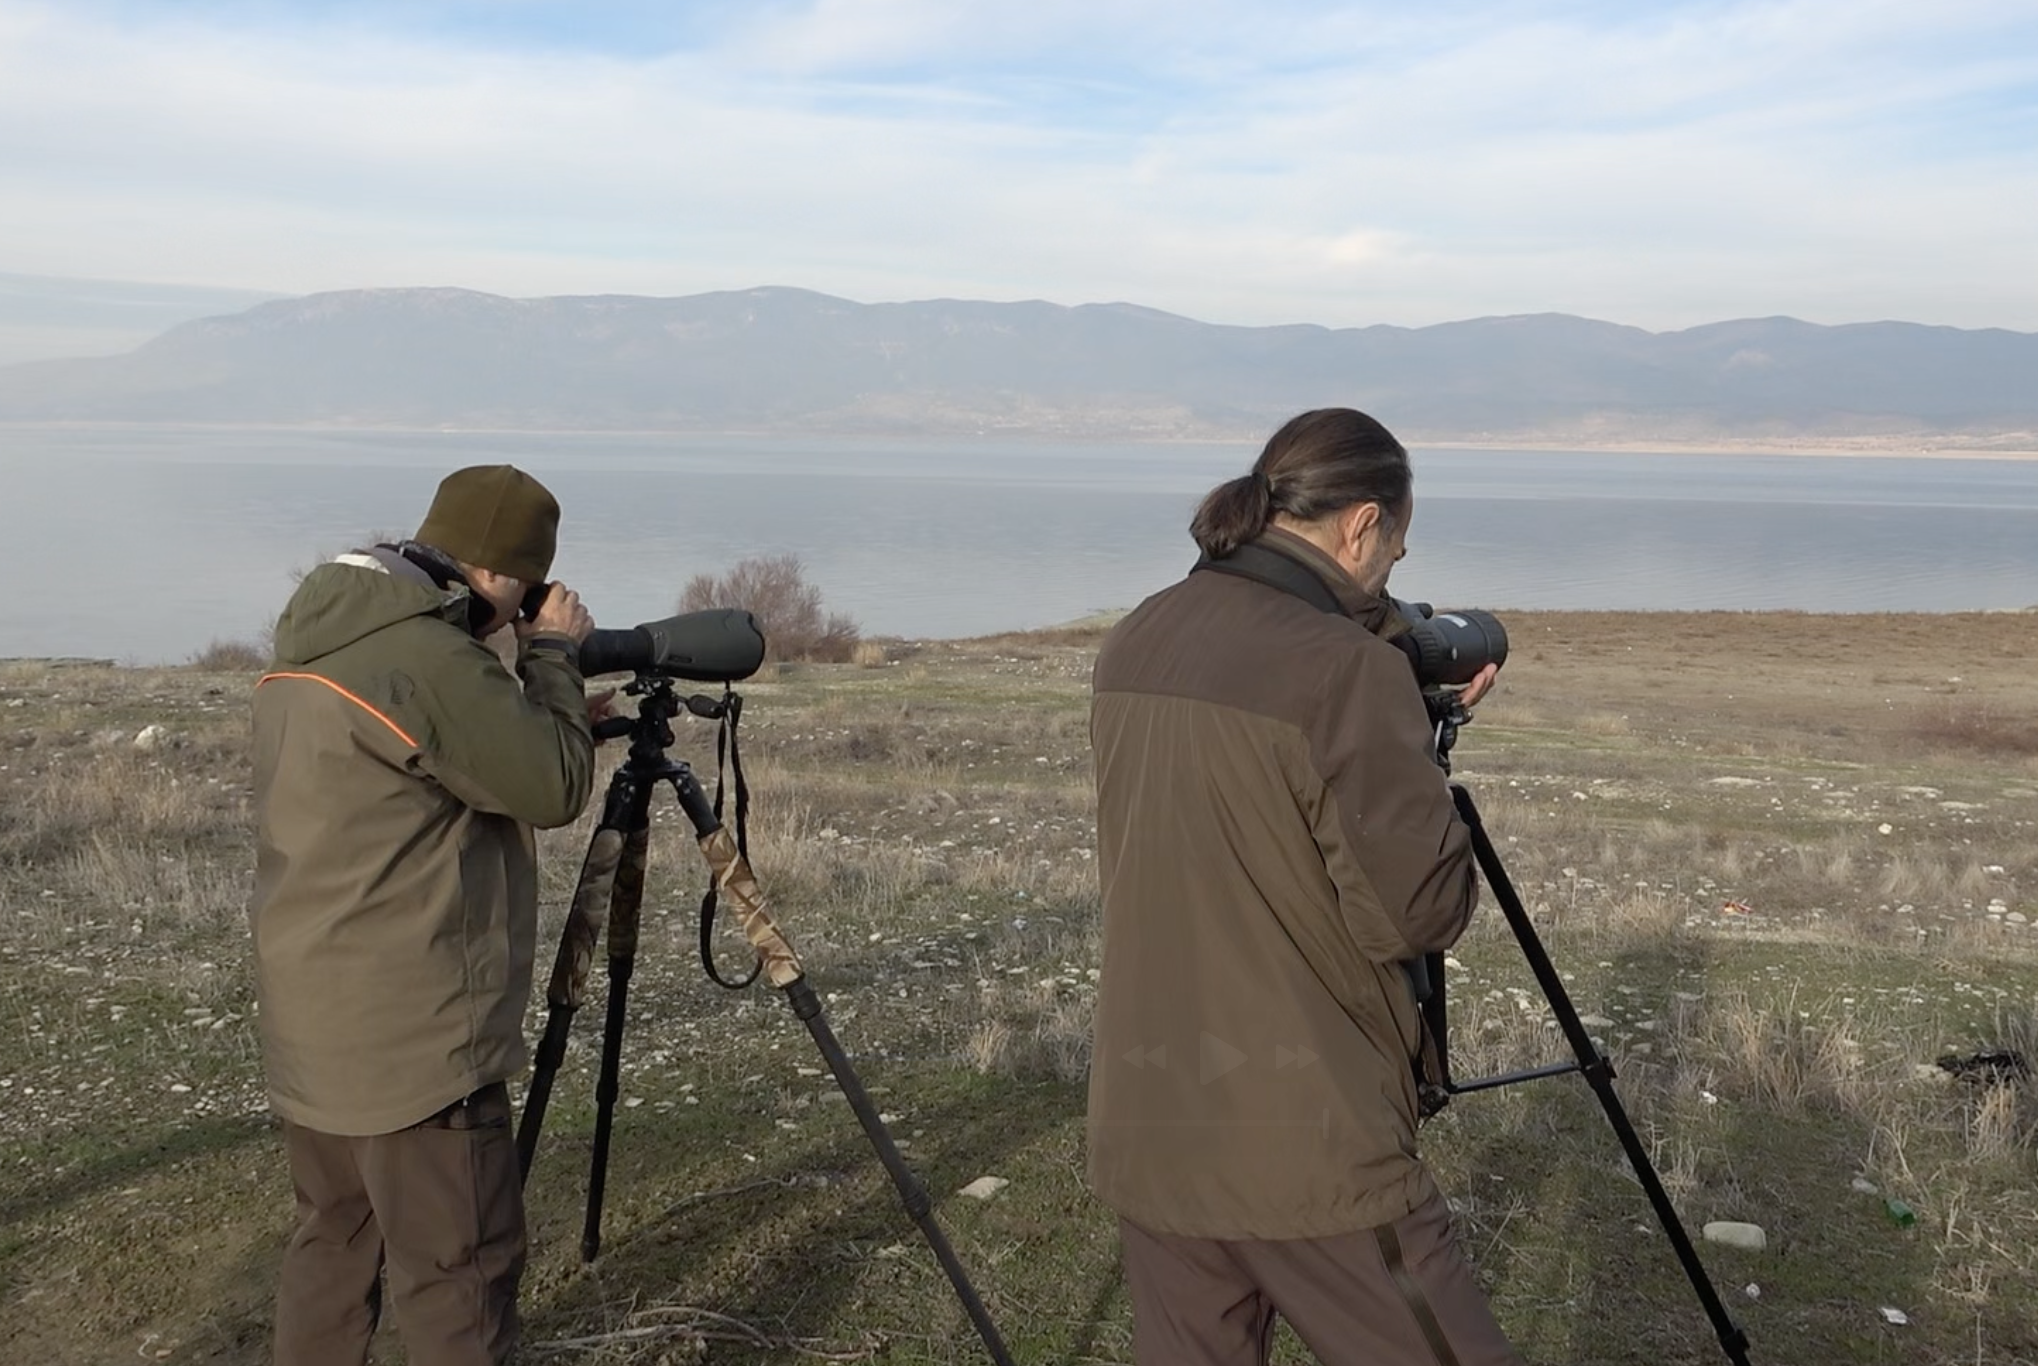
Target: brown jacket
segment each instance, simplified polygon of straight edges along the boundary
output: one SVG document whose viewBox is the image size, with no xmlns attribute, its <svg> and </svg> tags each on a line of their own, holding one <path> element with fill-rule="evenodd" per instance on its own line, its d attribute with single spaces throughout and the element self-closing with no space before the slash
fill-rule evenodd
<svg viewBox="0 0 2038 1366">
<path fill-rule="evenodd" d="M 376 1135 L 407 1127 L 477 1089 L 522 1071 L 527 1057 L 522 1028 L 536 948 L 536 879 L 532 826 L 558 826 L 576 819 L 590 794 L 594 755 L 582 683 L 571 642 L 541 637 L 526 644 L 518 666 L 522 685 L 465 628 L 467 593 L 443 591 L 395 555 L 380 551 L 321 566 L 306 577 L 278 625 L 276 666 L 257 688 L 253 720 L 258 859 L 252 918 L 264 1059 L 273 1107 L 287 1120 L 331 1135 Z"/>
<path fill-rule="evenodd" d="M 1422 1036 L 1404 961 L 1451 945 L 1465 929 L 1477 899 L 1469 839 L 1431 754 L 1426 714 L 1407 658 L 1375 632 L 1392 629 L 1390 609 L 1302 539 L 1271 530 L 1259 542 L 1307 566 L 1333 590 L 1348 615 L 1332 615 L 1278 588 L 1220 572 L 1197 572 L 1141 604 L 1108 637 L 1095 667 L 1093 713 L 1105 943 L 1089 1101 L 1089 1180 L 1101 1200 L 1154 1233 L 1229 1239 L 1320 1238 L 1378 1226 L 1406 1215 L 1434 1189 L 1415 1152 L 1416 1098 L 1411 1068 Z"/>
</svg>

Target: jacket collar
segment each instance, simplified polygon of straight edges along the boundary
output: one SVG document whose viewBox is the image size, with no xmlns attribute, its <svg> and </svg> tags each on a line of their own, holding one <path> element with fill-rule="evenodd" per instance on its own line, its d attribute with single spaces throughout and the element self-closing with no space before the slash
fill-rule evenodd
<svg viewBox="0 0 2038 1366">
<path fill-rule="evenodd" d="M 1377 634 L 1388 636 L 1401 633 L 1393 628 L 1399 617 L 1384 597 L 1368 592 L 1341 567 L 1333 557 L 1306 539 L 1279 528 L 1270 526 L 1251 543 L 1298 563 L 1323 582 L 1337 600 L 1343 613 Z"/>
</svg>

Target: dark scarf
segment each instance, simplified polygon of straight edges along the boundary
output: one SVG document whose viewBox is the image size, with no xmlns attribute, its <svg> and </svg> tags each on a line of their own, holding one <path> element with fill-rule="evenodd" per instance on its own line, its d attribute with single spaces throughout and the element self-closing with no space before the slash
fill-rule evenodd
<svg viewBox="0 0 2038 1366">
<path fill-rule="evenodd" d="M 424 575 L 440 590 L 450 592 L 457 586 L 467 592 L 467 625 L 469 632 L 479 638 L 495 616 L 495 607 L 475 591 L 456 561 L 435 547 L 409 540 L 378 545 L 376 549 L 392 552 Z"/>
</svg>

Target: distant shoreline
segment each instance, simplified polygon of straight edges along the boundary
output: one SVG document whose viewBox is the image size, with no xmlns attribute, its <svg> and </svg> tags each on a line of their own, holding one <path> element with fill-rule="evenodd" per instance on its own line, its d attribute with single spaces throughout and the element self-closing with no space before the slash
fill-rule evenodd
<svg viewBox="0 0 2038 1366">
<path fill-rule="evenodd" d="M 721 440 L 802 440 L 828 442 L 937 444 L 941 443 L 1138 446 L 1175 445 L 1256 447 L 1268 433 L 1232 435 L 1105 434 L 1032 430 L 889 432 L 766 429 L 552 428 L 332 423 L 281 424 L 208 422 L 0 421 L 0 432 L 154 431 L 435 436 Z M 1434 450 L 1801 457 L 1837 457 L 2038 461 L 2038 439 L 2020 431 L 2014 437 L 2034 444 L 2017 447 L 1952 444 L 1961 438 L 1807 436 L 1787 439 L 1718 437 L 1609 440 L 1529 436 L 1472 440 L 1405 435 L 1404 439 L 1412 448 Z"/>
<path fill-rule="evenodd" d="M 2038 615 L 2038 602 L 2025 607 L 1915 611 L 1816 612 L 1793 609 L 1502 609 L 1506 622 L 1519 631 L 1586 621 L 1626 624 L 1634 629 L 1669 628 L 1702 620 L 1744 623 L 1757 618 L 1772 618 L 1799 627 L 1823 621 L 1843 622 L 1849 630 L 1897 621 L 1934 622 L 1953 617 L 1999 618 Z M 897 647 L 946 647 L 997 641 L 1059 643 L 1086 637 L 1100 640 L 1130 609 L 1104 609 L 1063 622 L 1029 628 L 951 636 L 872 634 L 865 639 Z M 204 649 L 197 646 L 182 659 L 157 661 L 87 655 L 0 655 L 0 669 L 116 669 L 140 672 L 168 670 L 180 672 L 258 673 L 262 670 L 209 669 L 194 658 Z M 870 667 L 849 664 L 818 666 L 802 664 L 800 668 L 821 667 L 849 670 Z"/>
</svg>

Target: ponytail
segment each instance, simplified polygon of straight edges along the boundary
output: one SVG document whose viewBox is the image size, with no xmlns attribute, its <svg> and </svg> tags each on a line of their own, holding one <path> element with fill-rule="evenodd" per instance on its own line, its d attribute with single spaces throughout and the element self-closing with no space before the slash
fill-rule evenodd
<svg viewBox="0 0 2038 1366">
<path fill-rule="evenodd" d="M 1190 533 L 1203 553 L 1213 559 L 1223 558 L 1264 532 L 1274 510 L 1269 481 L 1256 470 L 1221 484 L 1206 495 L 1191 521 Z"/>
</svg>

